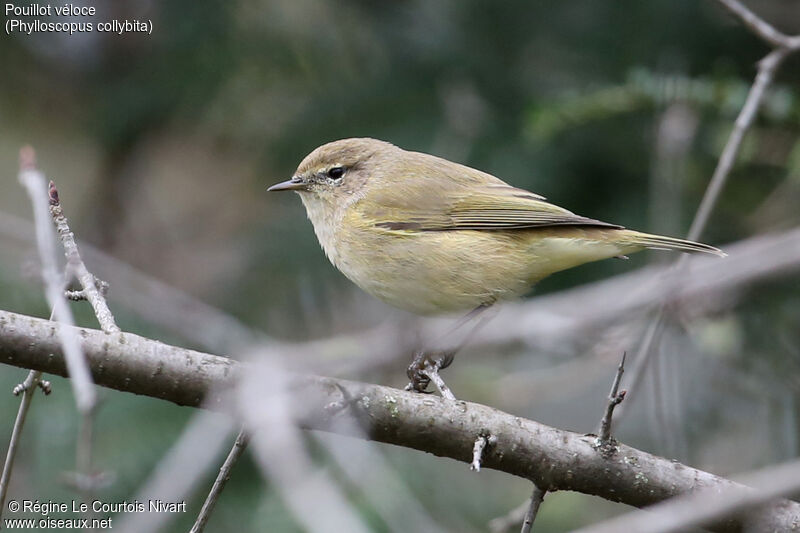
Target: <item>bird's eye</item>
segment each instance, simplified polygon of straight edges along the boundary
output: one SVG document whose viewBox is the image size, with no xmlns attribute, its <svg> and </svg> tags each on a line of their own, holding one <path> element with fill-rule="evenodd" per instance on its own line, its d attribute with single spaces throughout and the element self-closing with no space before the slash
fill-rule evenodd
<svg viewBox="0 0 800 533">
<path fill-rule="evenodd" d="M 342 166 L 336 166 L 328 170 L 327 174 L 330 179 L 337 180 L 341 179 L 343 177 L 345 170 Z"/>
</svg>

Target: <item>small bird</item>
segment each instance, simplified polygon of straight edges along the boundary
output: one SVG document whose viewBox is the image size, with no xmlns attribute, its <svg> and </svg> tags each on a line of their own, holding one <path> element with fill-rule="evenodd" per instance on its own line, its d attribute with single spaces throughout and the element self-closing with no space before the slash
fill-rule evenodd
<svg viewBox="0 0 800 533">
<path fill-rule="evenodd" d="M 272 186 L 267 190 L 298 192 L 320 243 L 329 260 L 348 278 L 365 291 L 394 306 L 422 315 L 471 310 L 525 294 L 536 282 L 553 273 L 596 260 L 625 255 L 648 248 L 726 254 L 709 245 L 669 237 L 638 232 L 617 225 L 580 216 L 551 203 L 538 194 L 512 186 L 490 174 L 428 154 L 403 150 L 389 143 L 371 138 L 350 138 L 323 144 L 303 159 L 292 179 Z"/>
<path fill-rule="evenodd" d="M 272 186 L 268 190 L 298 192 L 323 250 L 334 265 L 360 288 L 393 306 L 423 315 L 472 310 L 468 318 L 497 302 L 523 295 L 538 281 L 555 272 L 597 260 L 619 256 L 650 248 L 726 255 L 712 246 L 680 239 L 643 233 L 575 214 L 549 202 L 540 195 L 513 186 L 484 172 L 428 154 L 403 150 L 387 142 L 368 138 L 352 138 L 330 142 L 315 149 L 301 162 L 292 179 Z M 433 358 L 418 351 L 408 371 L 412 389 L 423 392 L 430 380 L 424 366 L 430 363 L 441 369 L 451 364 L 453 350 Z"/>
</svg>

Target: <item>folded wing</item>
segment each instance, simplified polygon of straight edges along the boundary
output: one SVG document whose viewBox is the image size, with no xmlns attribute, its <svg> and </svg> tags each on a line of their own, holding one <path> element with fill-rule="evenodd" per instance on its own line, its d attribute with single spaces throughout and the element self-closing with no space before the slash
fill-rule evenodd
<svg viewBox="0 0 800 533">
<path fill-rule="evenodd" d="M 580 216 L 548 202 L 542 197 L 530 192 L 516 188 L 501 182 L 446 190 L 430 190 L 421 195 L 412 191 L 399 197 L 393 194 L 390 202 L 381 202 L 381 195 L 372 196 L 378 200 L 369 214 L 376 226 L 392 230 L 431 231 L 475 230 L 511 230 L 558 226 L 580 226 L 612 229 L 620 226 Z"/>
</svg>

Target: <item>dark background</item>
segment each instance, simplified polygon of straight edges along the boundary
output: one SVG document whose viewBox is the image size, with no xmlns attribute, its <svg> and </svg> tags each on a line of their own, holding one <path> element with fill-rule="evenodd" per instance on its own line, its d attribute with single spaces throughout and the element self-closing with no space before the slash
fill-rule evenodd
<svg viewBox="0 0 800 533">
<path fill-rule="evenodd" d="M 25 228 L 8 222 L 31 218 L 29 201 L 16 180 L 18 149 L 27 142 L 36 148 L 41 169 L 57 183 L 73 230 L 82 241 L 275 337 L 301 341 L 351 331 L 404 317 L 356 289 L 325 260 L 298 198 L 292 195 L 266 195 L 266 186 L 290 177 L 300 160 L 317 145 L 342 137 L 370 136 L 468 164 L 535 191 L 580 214 L 648 231 L 685 235 L 755 73 L 755 64 L 769 49 L 714 2 L 704 0 L 527 2 L 434 1 L 374 2 L 360 1 L 163 1 L 97 2 L 95 20 L 152 19 L 153 34 L 1 35 L 0 40 L 0 170 L 0 211 L 6 224 L 0 234 L 0 308 L 46 317 L 48 312 L 36 274 L 36 252 Z M 647 391 L 619 426 L 617 436 L 629 444 L 725 475 L 797 456 L 800 434 L 800 290 L 795 273 L 743 288 L 712 314 L 670 323 L 663 342 L 661 371 L 644 383 Z M 796 56 L 784 64 L 702 238 L 716 245 L 799 225 L 800 192 L 800 60 Z M 547 352 L 516 350 L 470 356 L 448 372 L 458 396 L 581 433 L 593 430 L 618 357 L 564 350 Z M 94 466 L 114 474 L 114 482 L 96 496 L 107 501 L 130 499 L 180 433 L 192 410 L 105 390 L 97 421 Z M 504 513 L 528 497 L 528 483 L 494 472 L 471 473 L 461 464 L 387 446 L 377 447 L 444 529 L 484 532 L 488 519 Z M 58 479 L 73 467 L 77 417 L 67 382 L 54 378 L 54 395 L 35 400 L 10 494 L 67 502 L 75 493 Z M 297 524 L 247 456 L 237 468 L 208 530 L 295 531 Z M 564 531 L 625 509 L 621 506 L 571 493 L 548 495 L 536 531 Z M 111 286 L 111 305 L 123 330 L 202 349 L 212 348 L 129 305 L 135 286 Z M 536 292 L 545 293 L 609 277 L 671 256 L 659 253 L 587 265 L 544 281 Z M 788 33 L 800 32 L 800 10 L 794 0 L 751 2 L 758 13 Z M 356 378 L 403 386 L 404 360 Z M 10 394 L 0 403 L 1 435 L 9 435 L 18 404 Z M 392 530 L 354 490 L 349 496 L 378 532 Z M 9 391 L 26 372 L 4 366 L 0 371 L 0 391 Z M 73 306 L 82 324 L 95 327 L 84 303 Z M 172 526 L 187 529 L 194 510 Z M 642 332 L 637 329 L 626 349 L 634 350 Z M 203 495 L 198 493 L 188 506 L 197 510 Z"/>
</svg>

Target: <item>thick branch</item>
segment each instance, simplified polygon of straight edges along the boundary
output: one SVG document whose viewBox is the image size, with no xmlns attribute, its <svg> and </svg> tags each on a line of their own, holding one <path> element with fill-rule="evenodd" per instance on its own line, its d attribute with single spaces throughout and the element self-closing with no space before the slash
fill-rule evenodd
<svg viewBox="0 0 800 533">
<path fill-rule="evenodd" d="M 180 405 L 199 406 L 204 402 L 212 407 L 220 400 L 215 396 L 207 396 L 212 387 L 222 387 L 231 383 L 236 362 L 228 359 L 168 345 L 128 333 L 106 334 L 98 330 L 69 327 L 73 332 L 77 332 L 96 383 L 112 389 L 164 399 Z M 33 369 L 60 376 L 68 376 L 59 336 L 57 323 L 24 315 L 0 311 L 0 361 L 10 365 Z"/>
<path fill-rule="evenodd" d="M 321 377 L 293 375 L 292 388 L 303 401 L 294 403 L 303 411 L 296 414 L 299 424 L 305 428 L 347 433 L 346 425 L 337 424 L 324 407 L 342 399 L 342 391 L 355 400 L 348 409 L 362 424 L 371 439 L 419 450 L 469 463 L 472 459 L 474 436 L 486 431 L 498 439 L 484 454 L 482 466 L 502 471 L 528 479 L 544 490 L 574 490 L 639 507 L 643 507 L 698 488 L 736 486 L 731 481 L 622 445 L 605 457 L 593 448 L 595 438 L 553 428 L 504 413 L 482 405 L 443 399 L 380 386 Z M 232 383 L 242 365 L 225 358 L 167 345 L 128 333 L 106 334 L 96 330 L 76 328 L 97 384 L 115 389 L 164 399 L 182 405 L 220 405 L 219 390 Z M 0 361 L 10 365 L 40 370 L 64 376 L 66 368 L 53 322 L 0 310 Z M 772 505 L 763 511 L 763 523 L 774 530 L 787 530 L 794 520 L 800 520 L 800 504 L 784 501 Z M 734 520 L 716 524 L 716 531 L 737 530 Z"/>
</svg>

